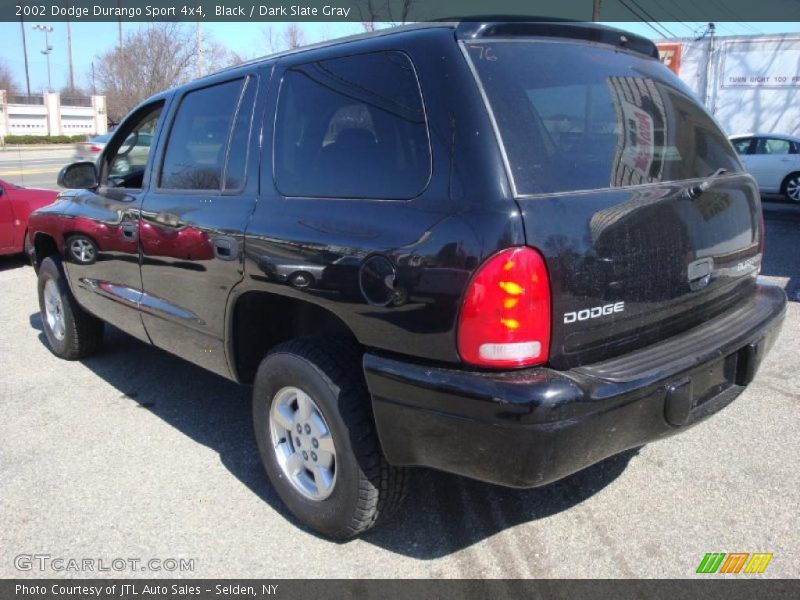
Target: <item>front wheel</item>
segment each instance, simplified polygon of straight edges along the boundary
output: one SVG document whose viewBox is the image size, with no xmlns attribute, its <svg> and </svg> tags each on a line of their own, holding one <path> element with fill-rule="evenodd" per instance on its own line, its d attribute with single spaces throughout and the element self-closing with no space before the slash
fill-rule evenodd
<svg viewBox="0 0 800 600">
<path fill-rule="evenodd" d="M 266 356 L 259 367 L 254 386 L 253 411 L 256 438 L 262 462 L 269 477 L 284 503 L 301 522 L 322 534 L 335 539 L 351 538 L 371 528 L 401 502 L 406 471 L 389 466 L 383 457 L 372 419 L 370 398 L 364 382 L 359 352 L 353 345 L 319 338 L 304 338 L 281 344 Z"/>
<path fill-rule="evenodd" d="M 311 274 L 304 271 L 300 271 L 294 273 L 289 277 L 288 282 L 291 286 L 300 289 L 305 289 L 311 287 L 314 283 L 314 278 Z"/>
<path fill-rule="evenodd" d="M 67 239 L 65 245 L 67 249 L 69 259 L 78 264 L 90 265 L 96 261 L 98 254 L 97 246 L 91 239 L 84 235 L 77 234 Z"/>
<path fill-rule="evenodd" d="M 800 203 L 800 172 L 796 173 L 793 173 L 788 176 L 784 182 L 782 190 L 786 198 L 791 201 L 796 203 Z"/>
<path fill-rule="evenodd" d="M 95 353 L 102 345 L 104 326 L 103 322 L 86 312 L 80 307 L 70 291 L 63 274 L 61 260 L 55 257 L 47 257 L 42 261 L 38 274 L 38 291 L 40 312 L 44 333 L 54 354 L 59 357 L 69 360 L 85 358 Z"/>
</svg>

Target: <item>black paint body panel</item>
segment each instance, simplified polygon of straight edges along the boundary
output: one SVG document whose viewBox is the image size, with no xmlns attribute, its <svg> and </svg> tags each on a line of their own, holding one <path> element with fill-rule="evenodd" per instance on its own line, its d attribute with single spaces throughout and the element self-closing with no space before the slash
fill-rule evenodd
<svg viewBox="0 0 800 600">
<path fill-rule="evenodd" d="M 237 321 L 237 306 L 253 307 L 252 298 L 281 298 L 280 306 L 312 306 L 315 320 L 329 314 L 365 349 L 365 371 L 381 441 L 390 462 L 400 465 L 425 465 L 507 485 L 541 485 L 624 449 L 670 434 L 723 406 L 747 384 L 775 336 L 786 299 L 782 292 L 760 287 L 756 279 L 762 245 L 760 205 L 754 180 L 741 172 L 725 175 L 698 199 L 686 194 L 690 181 L 515 198 L 491 114 L 451 24 L 385 33 L 274 57 L 208 77 L 154 98 L 165 105 L 139 191 L 127 193 L 105 188 L 65 192 L 58 202 L 31 215 L 31 239 L 39 249 L 50 239 L 65 257 L 69 283 L 79 303 L 90 312 L 133 335 L 230 379 L 247 383 L 256 363 L 241 367 L 237 337 L 246 330 L 245 345 L 262 334 Z M 381 51 L 402 52 L 412 61 L 423 99 L 430 146 L 431 175 L 422 192 L 407 200 L 286 197 L 279 192 L 273 177 L 275 116 L 283 73 L 300 64 Z M 548 365 L 505 372 L 472 370 L 459 359 L 456 336 L 460 306 L 471 277 L 486 259 L 504 248 L 534 246 L 545 258 L 551 286 L 552 331 Z M 183 94 L 239 76 L 258 79 L 245 187 L 233 194 L 158 190 L 156 176 L 166 148 L 169 129 Z M 69 259 L 65 242 L 78 232 L 95 240 L 97 260 L 83 265 Z M 565 315 L 616 302 L 624 302 L 624 311 L 570 324 Z M 731 324 L 737 309 L 747 331 L 731 326 L 724 337 L 696 335 L 703 325 Z M 638 355 L 644 366 L 631 374 L 614 362 Z M 644 360 L 662 345 L 659 369 Z M 291 315 L 268 313 L 260 321 L 291 321 Z M 379 281 L 390 278 L 392 293 L 382 297 Z M 505 36 L 522 29 L 494 27 Z M 707 266 L 698 284 L 691 273 Z M 467 26 L 461 35 L 478 35 Z"/>
<path fill-rule="evenodd" d="M 665 354 L 658 344 L 645 350 L 641 370 L 616 378 L 606 365 L 569 371 L 535 368 L 497 374 L 472 372 L 408 363 L 374 354 L 366 354 L 364 364 L 383 450 L 391 464 L 429 467 L 511 487 L 536 487 L 561 478 L 619 452 L 678 433 L 727 406 L 746 388 L 777 336 L 785 314 L 786 298 L 781 288 L 760 285 L 750 302 L 697 330 L 671 339 L 672 351 Z M 642 358 L 636 353 L 618 358 L 620 364 Z M 757 315 L 742 324 L 742 312 Z M 679 385 L 689 393 L 674 393 Z"/>
</svg>

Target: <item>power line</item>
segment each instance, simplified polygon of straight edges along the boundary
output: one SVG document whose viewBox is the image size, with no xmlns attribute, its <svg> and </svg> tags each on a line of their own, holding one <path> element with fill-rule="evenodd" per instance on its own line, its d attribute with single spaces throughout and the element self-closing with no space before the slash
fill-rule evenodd
<svg viewBox="0 0 800 600">
<path fill-rule="evenodd" d="M 657 20 L 640 5 L 637 0 L 630 0 L 650 21 L 656 22 Z M 663 23 L 664 22 L 659 22 L 659 27 L 660 27 L 669 34 L 669 37 L 678 37 L 668 29 Z"/>
<path fill-rule="evenodd" d="M 675 22 L 681 25 L 687 29 L 694 35 L 696 30 L 693 28 L 686 22 L 682 20 L 677 16 L 669 9 L 669 4 L 666 8 L 659 0 L 654 0 L 659 9 L 663 10 L 665 12 L 675 20 Z M 679 8 L 681 8 L 680 5 L 675 5 Z M 686 15 L 685 11 L 681 11 L 685 13 Z"/>
<path fill-rule="evenodd" d="M 741 17 L 723 2 L 721 2 L 718 0 L 712 0 L 710 1 L 720 9 L 725 11 L 737 20 L 734 22 L 740 23 L 752 31 L 760 34 L 761 32 L 751 25 L 745 21 L 741 21 Z"/>
<path fill-rule="evenodd" d="M 649 27 L 654 31 L 661 37 L 669 37 L 668 35 L 656 28 L 654 24 L 635 11 L 632 7 L 627 4 L 625 0 L 618 0 L 626 9 L 638 19 Z"/>
</svg>

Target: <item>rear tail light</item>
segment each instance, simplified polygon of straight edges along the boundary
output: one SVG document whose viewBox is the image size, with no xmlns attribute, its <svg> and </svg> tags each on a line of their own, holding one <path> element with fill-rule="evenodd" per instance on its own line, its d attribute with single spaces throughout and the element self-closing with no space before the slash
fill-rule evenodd
<svg viewBox="0 0 800 600">
<path fill-rule="evenodd" d="M 523 367 L 546 362 L 548 358 L 551 321 L 549 279 L 543 257 L 535 250 L 528 247 L 517 247 L 502 251 L 488 259 L 473 276 L 465 296 L 459 320 L 458 333 L 458 350 L 462 360 L 475 365 L 493 367 Z"/>
<path fill-rule="evenodd" d="M 94 145 L 92 145 L 90 149 L 90 151 L 94 153 L 98 153 L 102 151 L 102 148 L 98 146 Z"/>
</svg>

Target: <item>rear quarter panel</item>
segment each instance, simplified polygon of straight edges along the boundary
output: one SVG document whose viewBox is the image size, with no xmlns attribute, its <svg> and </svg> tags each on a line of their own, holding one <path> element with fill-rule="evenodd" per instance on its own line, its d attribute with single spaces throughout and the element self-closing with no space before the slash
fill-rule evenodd
<svg viewBox="0 0 800 600">
<path fill-rule="evenodd" d="M 524 236 L 516 204 L 512 201 L 498 146 L 475 84 L 456 43 L 453 30 L 443 28 L 381 37 L 290 57 L 296 63 L 383 50 L 403 50 L 413 61 L 421 86 L 429 130 L 433 171 L 428 187 L 413 200 L 296 198 L 282 196 L 275 188 L 272 170 L 273 117 L 283 69 L 293 62 L 284 60 L 273 78 L 264 126 L 261 175 L 261 196 L 247 232 L 245 247 L 245 279 L 235 292 L 231 308 L 242 294 L 255 290 L 295 297 L 328 309 L 346 323 L 364 346 L 436 361 L 458 362 L 455 333 L 461 298 L 473 271 L 486 257 L 507 246 L 524 244 Z M 395 289 L 403 288 L 402 300 L 387 306 L 367 303 L 359 286 L 360 269 L 367 259 L 376 255 L 388 258 L 396 269 Z M 323 272 L 322 277 L 308 288 L 299 289 L 274 276 L 275 265 L 294 265 L 308 263 L 310 272 Z"/>
</svg>

